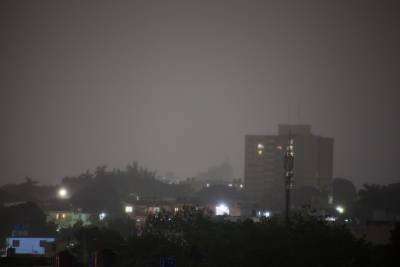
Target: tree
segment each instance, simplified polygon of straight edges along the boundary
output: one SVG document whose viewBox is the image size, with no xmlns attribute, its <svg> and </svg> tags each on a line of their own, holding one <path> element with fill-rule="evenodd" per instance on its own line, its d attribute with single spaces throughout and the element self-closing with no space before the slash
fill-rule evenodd
<svg viewBox="0 0 400 267">
<path fill-rule="evenodd" d="M 358 216 L 363 219 L 371 219 L 376 211 L 382 212 L 386 215 L 387 219 L 395 218 L 395 217 L 400 215 L 400 206 L 397 204 L 400 203 L 400 183 L 396 183 L 383 186 L 381 185 L 369 185 L 367 184 L 360 190 L 358 195 L 359 197 L 356 203 L 356 211 Z"/>
<path fill-rule="evenodd" d="M 357 196 L 357 192 L 355 187 L 353 183 L 351 181 L 344 178 L 335 178 L 333 181 L 332 185 L 332 189 L 333 199 L 335 203 L 340 204 L 347 206 L 349 206 L 353 205 L 354 201 L 355 201 Z"/>
</svg>

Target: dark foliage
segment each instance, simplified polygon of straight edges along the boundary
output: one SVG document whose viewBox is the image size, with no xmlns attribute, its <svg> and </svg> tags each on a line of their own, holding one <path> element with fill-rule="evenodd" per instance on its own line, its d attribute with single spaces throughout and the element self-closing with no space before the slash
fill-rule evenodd
<svg viewBox="0 0 400 267">
<path fill-rule="evenodd" d="M 361 189 L 358 194 L 359 198 L 356 204 L 356 213 L 359 218 L 364 219 L 372 219 L 374 211 L 383 211 L 390 217 L 400 216 L 400 183 L 395 183 L 384 186 L 380 185 L 364 185 L 364 188 Z"/>
<path fill-rule="evenodd" d="M 224 220 L 214 220 L 201 214 L 203 213 L 194 209 L 187 209 L 175 215 L 164 213 L 150 218 L 141 236 L 130 239 L 125 257 L 131 266 L 158 266 L 160 257 L 172 257 L 176 259 L 179 266 L 333 266 L 369 266 L 368 248 L 362 240 L 355 239 L 347 229 L 341 226 L 328 225 L 322 221 L 316 220 L 311 218 L 295 217 L 290 225 L 286 226 L 275 220 L 267 220 L 257 223 L 247 220 L 240 222 L 231 222 Z"/>
</svg>

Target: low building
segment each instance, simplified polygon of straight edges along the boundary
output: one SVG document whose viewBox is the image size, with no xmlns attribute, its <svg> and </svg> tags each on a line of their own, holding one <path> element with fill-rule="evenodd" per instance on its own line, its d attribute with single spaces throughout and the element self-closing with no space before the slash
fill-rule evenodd
<svg viewBox="0 0 400 267">
<path fill-rule="evenodd" d="M 78 210 L 79 211 L 56 210 L 58 211 L 46 211 L 46 218 L 47 222 L 52 222 L 56 224 L 59 228 L 66 228 L 73 227 L 77 222 L 82 223 L 83 226 L 87 226 L 92 224 L 92 219 L 94 215 L 90 213 L 83 212 Z"/>
<path fill-rule="evenodd" d="M 50 244 L 54 244 L 56 238 L 50 237 L 27 237 L 10 237 L 6 238 L 6 247 L 8 251 L 13 251 L 12 254 L 35 255 L 44 255 L 48 253 L 51 248 Z"/>
</svg>

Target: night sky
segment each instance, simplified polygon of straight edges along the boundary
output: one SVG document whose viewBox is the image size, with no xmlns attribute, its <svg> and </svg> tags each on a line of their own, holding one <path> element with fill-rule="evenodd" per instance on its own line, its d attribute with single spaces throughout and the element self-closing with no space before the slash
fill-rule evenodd
<svg viewBox="0 0 400 267">
<path fill-rule="evenodd" d="M 134 160 L 162 175 L 170 171 L 181 177 L 194 176 L 212 166 L 227 160 L 231 162 L 236 177 L 243 177 L 245 134 L 276 134 L 278 123 L 304 123 L 312 125 L 314 133 L 335 138 L 334 176 L 350 178 L 359 186 L 364 183 L 380 183 L 399 182 L 400 148 L 400 11 L 399 1 L 298 1 L 219 1 L 215 0 L 105 1 L 31 1 L 0 0 L 0 168 L 0 183 L 19 182 L 28 175 L 44 183 L 58 183 L 64 176 L 75 175 L 102 164 L 115 168 L 123 168 Z"/>
</svg>

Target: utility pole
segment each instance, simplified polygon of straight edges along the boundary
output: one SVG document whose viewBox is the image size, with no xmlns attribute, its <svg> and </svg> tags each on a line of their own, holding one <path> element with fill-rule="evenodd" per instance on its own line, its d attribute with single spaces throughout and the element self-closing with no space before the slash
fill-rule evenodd
<svg viewBox="0 0 400 267">
<path fill-rule="evenodd" d="M 294 171 L 293 173 L 294 165 L 294 140 L 290 132 L 289 134 L 288 142 L 287 144 L 284 159 L 284 172 L 285 194 L 285 218 L 286 224 L 289 224 L 290 217 L 291 197 L 290 193 L 293 186 L 293 177 Z"/>
</svg>

